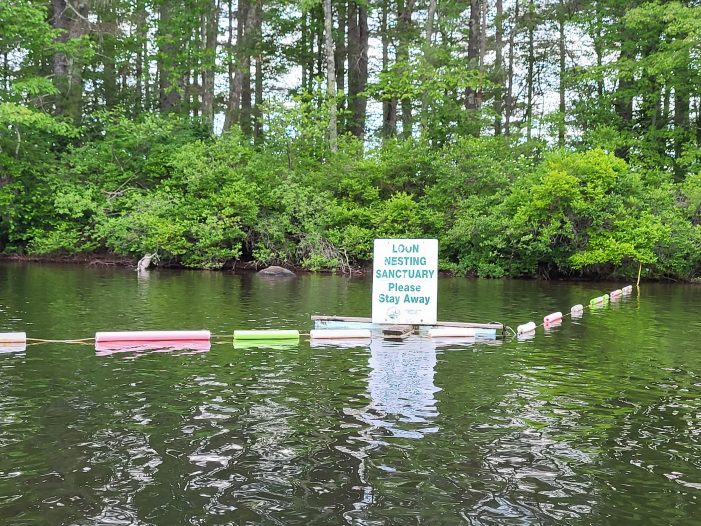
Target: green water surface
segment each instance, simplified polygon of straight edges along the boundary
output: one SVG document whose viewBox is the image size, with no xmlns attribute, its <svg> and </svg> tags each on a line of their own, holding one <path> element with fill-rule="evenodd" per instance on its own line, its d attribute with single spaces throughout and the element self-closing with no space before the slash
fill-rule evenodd
<svg viewBox="0 0 701 526">
<path fill-rule="evenodd" d="M 302 275 L 294 279 L 270 280 L 248 273 L 154 271 L 143 277 L 125 268 L 0 264 L 0 332 L 25 331 L 31 339 L 86 339 L 103 330 L 207 329 L 217 336 L 209 349 L 96 350 L 93 343 L 32 343 L 24 350 L 0 349 L 0 525 L 250 525 L 635 524 L 699 524 L 701 489 L 701 349 L 699 345 L 701 286 L 644 283 L 640 292 L 547 331 L 539 328 L 533 339 L 440 343 L 414 337 L 403 343 L 374 341 L 339 346 L 301 341 L 278 345 L 232 344 L 234 329 L 277 328 L 310 331 L 310 314 L 370 315 L 371 281 L 326 275 Z M 439 319 L 467 321 L 501 321 L 512 327 L 588 300 L 623 284 L 522 281 L 477 281 L 442 277 L 439 283 Z"/>
</svg>

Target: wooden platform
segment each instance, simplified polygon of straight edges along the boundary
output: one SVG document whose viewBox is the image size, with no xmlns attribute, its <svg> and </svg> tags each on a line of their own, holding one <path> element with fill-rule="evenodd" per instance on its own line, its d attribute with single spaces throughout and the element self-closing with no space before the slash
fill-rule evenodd
<svg viewBox="0 0 701 526">
<path fill-rule="evenodd" d="M 319 315 L 311 315 L 311 321 L 324 323 L 335 322 L 339 324 L 346 324 L 349 328 L 352 324 L 356 328 L 361 328 L 357 325 L 368 325 L 362 328 L 380 328 L 388 326 L 384 324 L 377 324 L 373 323 L 371 318 L 367 317 L 333 316 Z M 462 327 L 475 328 L 494 329 L 498 331 L 503 331 L 504 326 L 500 323 L 485 323 L 463 322 L 456 322 L 438 321 L 434 324 L 426 325 L 421 325 L 421 327 Z"/>
<path fill-rule="evenodd" d="M 371 318 L 365 317 L 337 316 L 314 315 L 310 317 L 314 323 L 314 327 L 318 329 L 359 329 L 384 330 L 393 325 L 373 323 Z M 485 333 L 493 331 L 498 334 L 502 334 L 504 329 L 504 325 L 500 323 L 449 322 L 447 321 L 439 321 L 434 324 L 426 325 L 416 325 L 410 326 L 414 331 L 422 333 L 431 328 L 448 327 L 462 327 L 480 329 L 484 329 Z"/>
</svg>

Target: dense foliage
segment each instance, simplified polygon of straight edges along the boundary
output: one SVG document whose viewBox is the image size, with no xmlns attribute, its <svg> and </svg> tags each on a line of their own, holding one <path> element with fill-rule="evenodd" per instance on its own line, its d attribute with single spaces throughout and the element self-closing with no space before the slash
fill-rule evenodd
<svg viewBox="0 0 701 526">
<path fill-rule="evenodd" d="M 701 271 L 701 83 L 698 60 L 701 37 L 700 8 L 694 2 L 550 1 L 490 2 L 334 1 L 323 11 L 321 2 L 273 3 L 201 0 L 116 2 L 10 0 L 0 4 L 0 252 L 46 256 L 112 254 L 135 258 L 156 252 L 160 263 L 219 269 L 241 261 L 346 271 L 369 262 L 376 237 L 438 237 L 442 269 L 483 277 L 633 276 L 641 263 L 647 276 L 690 279 Z M 368 73 L 368 31 L 382 41 L 380 72 Z M 281 92 L 274 79 L 299 72 L 299 83 Z M 334 39 L 323 41 L 325 15 L 331 16 Z M 325 55 L 336 59 L 323 89 Z M 588 63 L 571 38 L 596 56 Z"/>
</svg>

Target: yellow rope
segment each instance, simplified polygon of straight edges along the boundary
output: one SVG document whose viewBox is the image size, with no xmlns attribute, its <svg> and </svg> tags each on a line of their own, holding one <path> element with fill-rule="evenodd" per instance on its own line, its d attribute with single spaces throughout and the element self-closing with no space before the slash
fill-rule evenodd
<svg viewBox="0 0 701 526">
<path fill-rule="evenodd" d="M 46 343 L 86 343 L 94 341 L 96 339 L 93 337 L 91 338 L 75 339 L 59 340 L 53 339 L 49 339 L 27 338 L 26 340 L 27 342 Z"/>
</svg>

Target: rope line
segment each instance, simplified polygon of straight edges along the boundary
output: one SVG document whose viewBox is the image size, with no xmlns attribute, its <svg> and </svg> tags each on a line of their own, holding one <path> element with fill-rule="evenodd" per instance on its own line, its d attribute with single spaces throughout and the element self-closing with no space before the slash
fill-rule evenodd
<svg viewBox="0 0 701 526">
<path fill-rule="evenodd" d="M 59 340 L 61 339 L 48 339 L 30 338 L 26 338 L 26 342 L 45 343 L 88 343 L 93 341 L 96 339 L 93 337 L 90 338 L 74 339 Z"/>
</svg>

